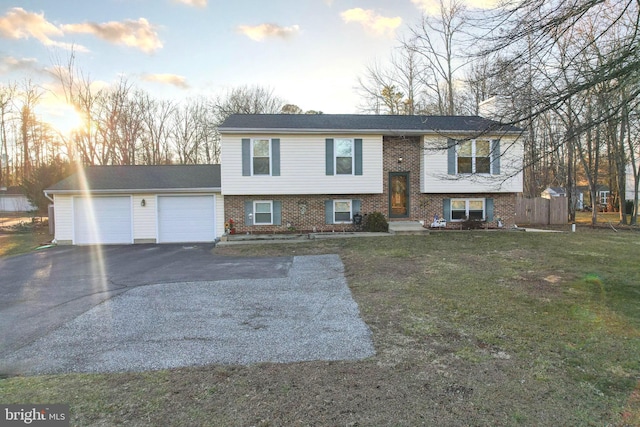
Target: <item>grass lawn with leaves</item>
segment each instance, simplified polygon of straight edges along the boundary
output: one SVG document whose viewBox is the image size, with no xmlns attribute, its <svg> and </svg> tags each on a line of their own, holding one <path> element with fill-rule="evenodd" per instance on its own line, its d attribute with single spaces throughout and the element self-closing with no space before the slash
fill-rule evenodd
<svg viewBox="0 0 640 427">
<path fill-rule="evenodd" d="M 598 229 L 574 233 L 536 233 L 499 231 L 437 232 L 427 236 L 405 236 L 340 239 L 294 244 L 232 246 L 213 249 L 216 254 L 240 256 L 338 253 L 344 262 L 346 277 L 363 318 L 372 330 L 377 355 L 365 360 L 337 362 L 322 361 L 286 364 L 265 363 L 248 366 L 216 365 L 139 373 L 103 374 L 71 374 L 0 379 L 0 402 L 70 403 L 73 425 L 228 425 L 233 426 L 328 425 L 549 426 L 640 426 L 640 239 L 639 232 Z"/>
<path fill-rule="evenodd" d="M 30 224 L 23 226 L 16 226 L 0 228 L 0 257 L 7 256 L 16 255 L 28 252 L 35 249 L 40 246 L 45 245 L 50 242 L 53 237 L 48 232 L 48 228 L 45 224 L 34 227 Z"/>
</svg>

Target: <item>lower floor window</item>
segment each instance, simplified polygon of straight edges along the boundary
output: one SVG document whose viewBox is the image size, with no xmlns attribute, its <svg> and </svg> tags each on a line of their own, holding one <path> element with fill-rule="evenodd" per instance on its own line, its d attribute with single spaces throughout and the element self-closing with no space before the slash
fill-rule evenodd
<svg viewBox="0 0 640 427">
<path fill-rule="evenodd" d="M 336 200 L 332 203 L 334 203 L 334 223 L 346 223 L 351 222 L 352 214 L 352 200 Z"/>
<path fill-rule="evenodd" d="M 474 220 L 483 220 L 485 217 L 485 199 L 451 199 L 451 221 L 462 221 L 467 219 Z"/>
<path fill-rule="evenodd" d="M 259 225 L 270 225 L 273 223 L 272 216 L 273 209 L 273 205 L 272 201 L 254 201 L 254 205 L 253 209 L 254 213 L 254 224 Z"/>
</svg>

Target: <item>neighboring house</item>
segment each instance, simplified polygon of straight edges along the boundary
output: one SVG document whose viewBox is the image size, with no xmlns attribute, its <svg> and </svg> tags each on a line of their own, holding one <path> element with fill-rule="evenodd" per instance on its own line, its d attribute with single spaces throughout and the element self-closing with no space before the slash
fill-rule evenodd
<svg viewBox="0 0 640 427">
<path fill-rule="evenodd" d="M 220 165 L 168 165 L 164 166 L 90 166 L 45 190 L 45 194 L 54 201 L 55 213 L 55 239 L 58 244 L 122 244 L 143 243 L 212 242 L 224 233 L 224 201 L 220 194 Z"/>
<path fill-rule="evenodd" d="M 608 209 L 608 205 L 610 201 L 610 190 L 607 185 L 599 184 L 596 187 L 596 197 L 597 199 L 595 203 L 596 208 L 600 211 L 605 211 Z M 577 207 L 579 209 L 591 209 L 594 204 L 591 199 L 591 195 L 589 186 L 582 185 L 576 187 L 577 196 L 580 203 Z"/>
<path fill-rule="evenodd" d="M 495 222 L 499 217 L 506 226 L 514 223 L 516 195 L 523 190 L 522 168 L 523 150 L 519 137 L 520 129 L 476 116 L 395 116 L 322 114 L 318 115 L 231 115 L 219 128 L 221 136 L 221 182 L 226 221 L 233 220 L 238 233 L 257 233 L 293 230 L 339 231 L 351 229 L 354 215 L 380 211 L 390 220 L 420 220 L 430 224 L 435 215 L 445 219 L 449 228 L 468 218 Z"/>
<path fill-rule="evenodd" d="M 561 187 L 549 187 L 541 193 L 541 197 L 544 198 L 550 199 L 556 197 L 567 197 L 567 193 L 565 188 Z"/>
<path fill-rule="evenodd" d="M 629 201 L 633 201 L 635 197 L 635 182 L 633 170 L 632 165 L 628 164 L 625 171 L 625 176 L 626 180 L 625 187 L 625 200 Z"/>
<path fill-rule="evenodd" d="M 0 188 L 0 212 L 28 212 L 37 210 L 37 208 L 31 204 L 20 188 L 15 186 L 6 188 L 4 187 Z"/>
</svg>

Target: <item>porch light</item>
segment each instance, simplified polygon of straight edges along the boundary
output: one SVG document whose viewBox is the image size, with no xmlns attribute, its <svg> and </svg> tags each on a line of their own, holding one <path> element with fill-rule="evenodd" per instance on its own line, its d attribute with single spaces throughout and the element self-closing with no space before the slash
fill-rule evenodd
<svg viewBox="0 0 640 427">
<path fill-rule="evenodd" d="M 398 158 L 398 163 L 401 164 L 403 160 L 403 158 L 401 157 Z"/>
<path fill-rule="evenodd" d="M 140 204 L 141 204 L 142 207 L 145 207 L 146 206 L 146 202 L 145 199 L 142 199 Z"/>
</svg>

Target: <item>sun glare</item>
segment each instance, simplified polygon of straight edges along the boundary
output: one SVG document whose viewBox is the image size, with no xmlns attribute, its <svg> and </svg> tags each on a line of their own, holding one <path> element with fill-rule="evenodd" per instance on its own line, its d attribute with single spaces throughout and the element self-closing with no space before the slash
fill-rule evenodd
<svg viewBox="0 0 640 427">
<path fill-rule="evenodd" d="M 73 131 L 81 127 L 83 121 L 81 115 L 77 112 L 73 106 L 66 104 L 60 104 L 50 115 L 49 121 L 52 127 L 63 135 L 68 135 Z"/>
</svg>

